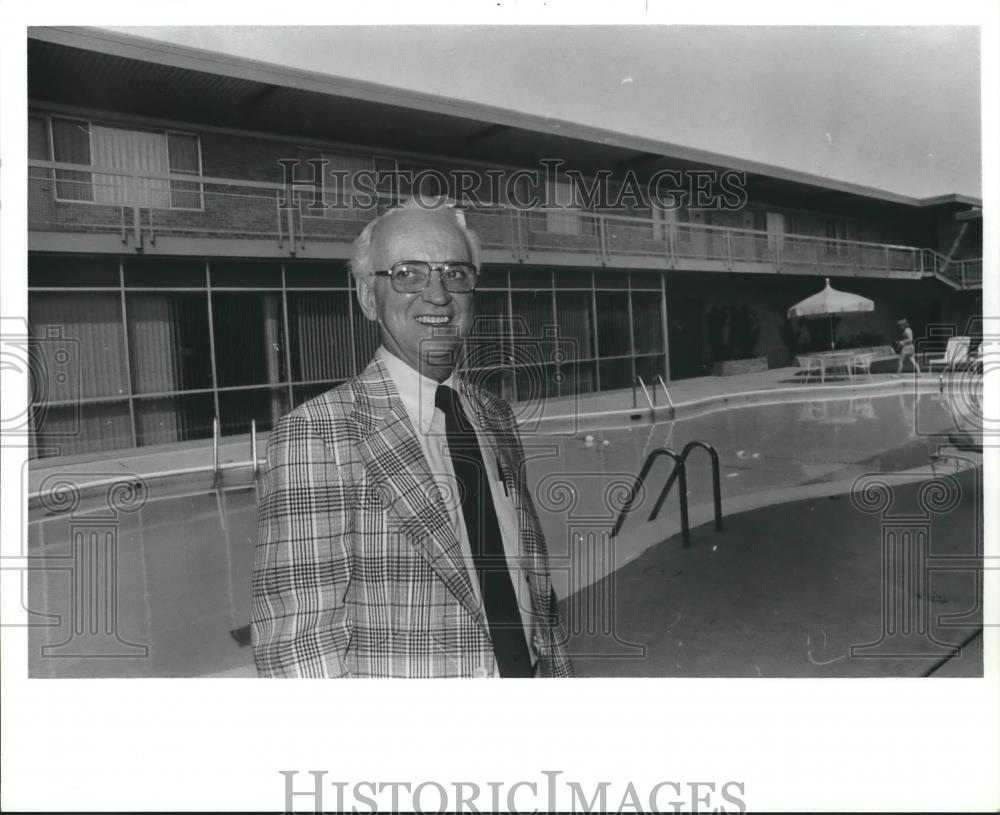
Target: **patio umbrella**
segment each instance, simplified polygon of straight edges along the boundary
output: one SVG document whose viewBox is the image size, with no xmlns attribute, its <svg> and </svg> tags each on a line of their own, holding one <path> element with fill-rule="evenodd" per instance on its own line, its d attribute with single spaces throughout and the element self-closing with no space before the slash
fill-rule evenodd
<svg viewBox="0 0 1000 815">
<path fill-rule="evenodd" d="M 834 349 L 833 322 L 833 315 L 847 313 L 869 312 L 874 310 L 874 304 L 872 300 L 855 294 L 839 291 L 831 287 L 827 277 L 825 288 L 820 292 L 805 299 L 789 308 L 786 315 L 790 318 L 794 317 L 803 318 L 828 316 L 830 321 L 830 340 L 831 350 Z"/>
</svg>

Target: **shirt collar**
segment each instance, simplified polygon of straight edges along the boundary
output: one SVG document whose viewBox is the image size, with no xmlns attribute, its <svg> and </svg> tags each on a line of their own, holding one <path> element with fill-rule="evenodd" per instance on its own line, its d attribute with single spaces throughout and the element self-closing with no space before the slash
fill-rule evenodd
<svg viewBox="0 0 1000 815">
<path fill-rule="evenodd" d="M 385 366 L 388 374 L 394 383 L 406 410 L 413 424 L 424 434 L 429 433 L 435 413 L 435 399 L 438 382 L 423 375 L 381 345 L 375 353 Z M 442 384 L 456 389 L 456 379 L 453 373 Z"/>
</svg>

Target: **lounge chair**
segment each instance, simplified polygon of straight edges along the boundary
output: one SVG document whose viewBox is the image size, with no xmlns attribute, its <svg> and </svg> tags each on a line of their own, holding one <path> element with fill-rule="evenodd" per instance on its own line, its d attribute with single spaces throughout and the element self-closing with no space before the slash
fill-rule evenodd
<svg viewBox="0 0 1000 815">
<path fill-rule="evenodd" d="M 964 370 L 973 371 L 977 373 L 983 373 L 984 359 L 987 354 L 995 355 L 1000 346 L 995 343 L 989 343 L 982 341 L 973 352 L 968 354 L 965 361 L 961 366 Z M 995 358 L 990 360 L 995 363 Z"/>
<path fill-rule="evenodd" d="M 935 367 L 942 366 L 945 371 L 952 369 L 964 362 L 967 358 L 970 339 L 968 336 L 957 336 L 949 338 L 944 356 L 930 359 L 928 359 L 926 363 L 928 370 L 934 370 Z"/>
</svg>

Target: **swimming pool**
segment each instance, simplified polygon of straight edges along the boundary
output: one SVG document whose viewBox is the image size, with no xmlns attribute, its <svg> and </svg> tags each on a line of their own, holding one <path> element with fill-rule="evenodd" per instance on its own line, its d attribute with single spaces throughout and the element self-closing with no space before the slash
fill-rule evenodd
<svg viewBox="0 0 1000 815">
<path fill-rule="evenodd" d="M 665 541 L 672 551 L 678 526 L 676 495 L 671 495 L 655 523 L 645 521 L 657 490 L 648 490 L 613 541 L 607 536 L 628 489 L 649 452 L 663 446 L 680 450 L 690 439 L 708 440 L 720 456 L 724 513 L 729 517 L 758 508 L 848 492 L 860 474 L 913 471 L 911 481 L 961 469 L 969 429 L 957 427 L 951 409 L 935 394 L 899 394 L 733 407 L 676 420 L 586 431 L 569 436 L 525 435 L 529 477 L 549 546 L 557 595 L 579 597 Z M 31 613 L 29 672 L 37 677 L 253 675 L 247 632 L 253 547 L 256 534 L 256 490 L 251 487 L 161 497 L 153 481 L 144 496 L 117 512 L 35 512 L 28 524 L 29 552 L 42 567 L 29 571 L 27 605 Z M 707 462 L 691 457 L 688 489 L 693 525 L 711 519 L 711 478 Z M 731 532 L 716 533 L 700 530 L 698 547 L 735 545 Z M 976 537 L 976 511 L 963 507 L 966 517 L 957 527 Z M 651 472 L 648 486 L 658 488 L 668 477 L 665 462 Z M 926 469 L 944 447 L 958 453 Z"/>
</svg>

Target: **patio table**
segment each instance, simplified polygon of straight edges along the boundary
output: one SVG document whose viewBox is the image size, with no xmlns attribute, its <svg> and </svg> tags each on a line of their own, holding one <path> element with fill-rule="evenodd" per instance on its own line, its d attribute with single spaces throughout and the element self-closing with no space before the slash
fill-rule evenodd
<svg viewBox="0 0 1000 815">
<path fill-rule="evenodd" d="M 825 377 L 828 372 L 844 371 L 853 385 L 853 368 L 852 363 L 858 352 L 849 350 L 837 352 L 820 352 L 812 354 L 800 355 L 795 359 L 802 368 L 816 368 L 814 361 L 819 360 L 819 366 L 821 383 L 825 383 Z M 811 360 L 814 364 L 803 364 L 803 360 Z"/>
</svg>

